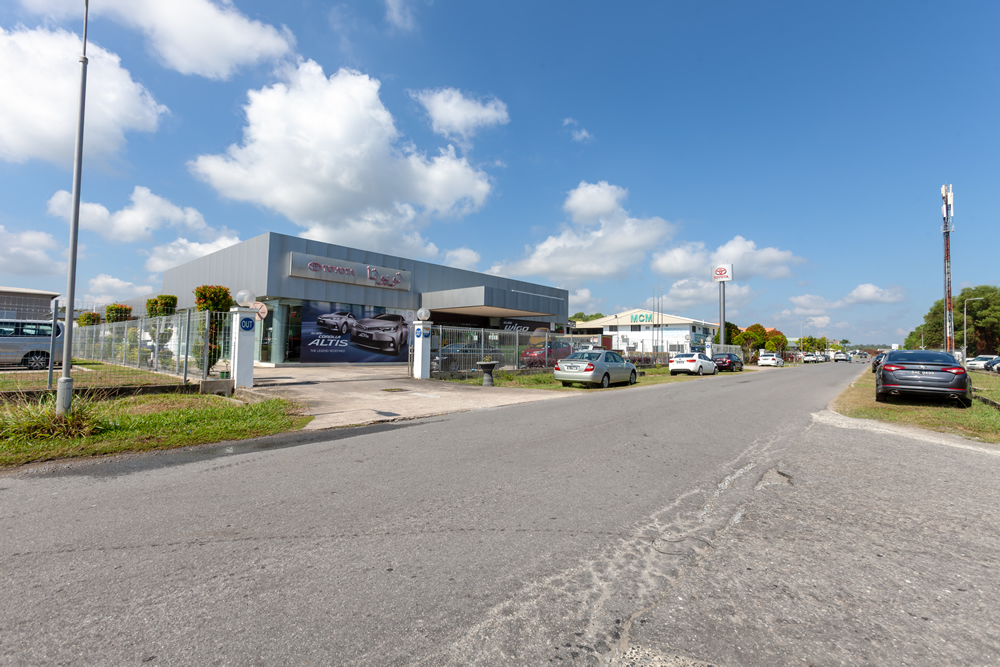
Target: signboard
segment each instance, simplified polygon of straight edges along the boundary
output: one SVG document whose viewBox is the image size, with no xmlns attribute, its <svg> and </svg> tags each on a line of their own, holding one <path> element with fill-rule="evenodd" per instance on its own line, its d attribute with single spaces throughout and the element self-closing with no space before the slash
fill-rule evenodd
<svg viewBox="0 0 1000 667">
<path fill-rule="evenodd" d="M 303 301 L 302 306 L 300 349 L 300 361 L 307 363 L 352 363 L 407 362 L 410 326 L 415 317 L 412 311 L 316 301 Z M 429 326 L 417 331 L 424 336 L 430 336 Z"/>
<path fill-rule="evenodd" d="M 253 303 L 251 307 L 257 310 L 256 319 L 259 321 L 265 320 L 269 312 L 267 305 L 262 302 L 258 301 Z"/>
<path fill-rule="evenodd" d="M 712 278 L 713 282 L 725 282 L 733 280 L 733 264 L 725 264 L 723 265 L 718 265 L 713 268 Z"/>
<path fill-rule="evenodd" d="M 539 329 L 545 330 L 549 328 L 550 323 L 530 321 L 517 319 L 507 319 L 505 318 L 501 320 L 501 329 L 506 331 L 529 332 L 533 332 Z"/>
<path fill-rule="evenodd" d="M 409 291 L 411 287 L 411 272 L 396 269 L 335 259 L 295 252 L 290 252 L 289 276 L 296 277 L 403 291 Z"/>
</svg>

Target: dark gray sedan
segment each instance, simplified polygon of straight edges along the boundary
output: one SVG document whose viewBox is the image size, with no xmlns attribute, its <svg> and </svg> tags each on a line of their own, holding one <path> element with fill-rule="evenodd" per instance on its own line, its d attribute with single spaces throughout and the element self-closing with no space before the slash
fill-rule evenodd
<svg viewBox="0 0 1000 667">
<path fill-rule="evenodd" d="M 575 382 L 596 385 L 606 388 L 612 383 L 625 382 L 635 385 L 637 376 L 636 367 L 613 351 L 585 351 L 574 353 L 556 362 L 554 369 L 554 380 L 561 381 L 564 386 L 568 386 Z"/>
<path fill-rule="evenodd" d="M 968 407 L 972 404 L 970 378 L 966 371 L 952 355 L 944 352 L 920 350 L 895 350 L 887 353 L 875 371 L 876 379 L 876 401 L 885 403 L 890 395 L 905 395 L 956 399 L 964 406 Z"/>
</svg>

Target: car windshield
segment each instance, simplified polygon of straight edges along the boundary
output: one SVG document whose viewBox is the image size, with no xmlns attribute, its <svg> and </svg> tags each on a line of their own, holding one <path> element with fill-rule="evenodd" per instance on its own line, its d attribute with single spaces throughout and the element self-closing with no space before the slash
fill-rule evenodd
<svg viewBox="0 0 1000 667">
<path fill-rule="evenodd" d="M 954 357 L 948 353 L 942 352 L 919 350 L 901 350 L 899 351 L 894 351 L 885 356 L 884 362 L 932 363 L 955 364 L 957 363 Z"/>
<path fill-rule="evenodd" d="M 684 358 L 690 358 L 694 356 L 693 354 L 679 354 L 674 357 L 675 359 Z"/>
<path fill-rule="evenodd" d="M 567 360 L 579 359 L 580 360 L 595 361 L 599 359 L 602 353 L 599 352 L 577 352 L 568 356 Z"/>
</svg>

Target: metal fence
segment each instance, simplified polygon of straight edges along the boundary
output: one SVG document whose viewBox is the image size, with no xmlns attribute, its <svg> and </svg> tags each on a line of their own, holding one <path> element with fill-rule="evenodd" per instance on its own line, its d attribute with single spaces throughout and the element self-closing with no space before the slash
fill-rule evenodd
<svg viewBox="0 0 1000 667">
<path fill-rule="evenodd" d="M 437 325 L 431 327 L 431 374 L 438 374 L 478 372 L 477 363 L 481 361 L 498 361 L 500 369 L 511 370 L 554 367 L 556 362 L 574 352 L 601 346 L 601 336 L 588 334 L 558 334 L 542 330 L 530 331 L 513 331 L 452 327 Z M 685 350 L 684 346 L 679 346 L 675 352 L 641 353 L 622 351 L 623 355 L 638 366 L 648 366 L 667 363 L 671 355 Z M 411 331 L 410 341 L 414 339 Z M 412 358 L 410 364 L 412 375 Z"/>
<path fill-rule="evenodd" d="M 139 385 L 182 383 L 192 379 L 206 379 L 212 377 L 227 377 L 230 371 L 231 313 L 187 312 L 167 316 L 85 326 L 74 323 L 71 376 L 75 386 L 108 387 Z M 12 336 L 4 340 L 4 327 L 0 323 L 0 346 L 19 347 L 20 351 L 0 357 L 0 391 L 19 391 L 52 388 L 61 371 L 63 335 L 46 340 L 32 340 L 22 334 L 35 330 L 26 322 L 33 320 L 53 321 L 53 311 L 47 311 L 48 318 L 40 318 L 41 312 L 29 313 L 18 310 L 17 317 L 10 327 Z M 31 361 L 44 355 L 46 369 Z M 24 353 L 26 343 L 33 351 L 30 356 Z M 64 323 L 60 318 L 58 331 Z M 49 323 L 45 331 L 53 329 Z"/>
</svg>

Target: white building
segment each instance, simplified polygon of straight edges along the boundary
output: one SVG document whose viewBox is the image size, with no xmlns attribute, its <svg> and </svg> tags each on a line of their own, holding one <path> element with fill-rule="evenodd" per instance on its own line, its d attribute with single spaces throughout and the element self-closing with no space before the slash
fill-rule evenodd
<svg viewBox="0 0 1000 667">
<path fill-rule="evenodd" d="M 718 324 L 641 309 L 635 309 L 587 322 L 578 322 L 574 330 L 587 331 L 602 330 L 602 335 L 612 337 L 612 349 L 618 350 L 637 355 L 668 352 L 672 354 L 687 352 L 704 352 L 706 343 L 711 343 L 718 329 Z"/>
</svg>

